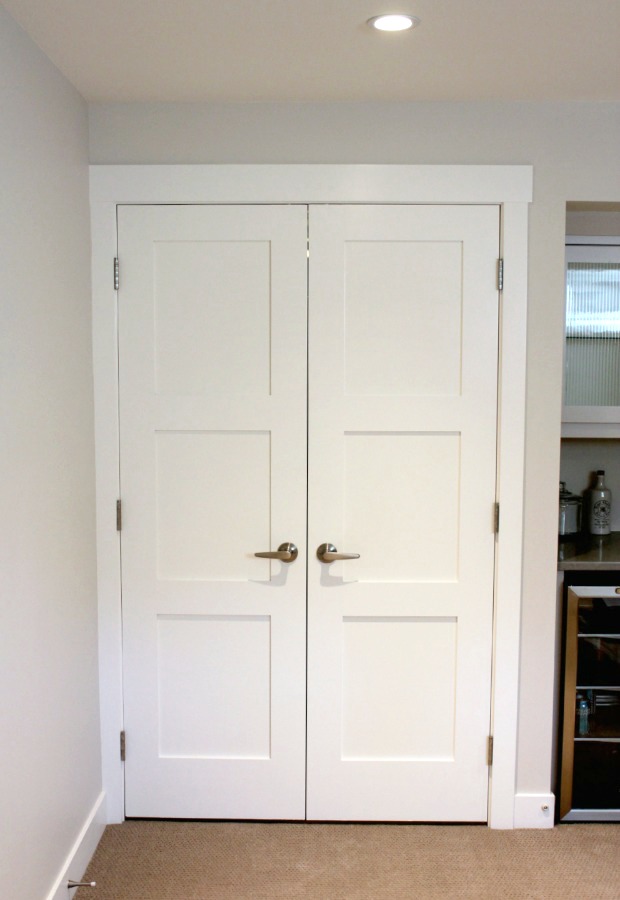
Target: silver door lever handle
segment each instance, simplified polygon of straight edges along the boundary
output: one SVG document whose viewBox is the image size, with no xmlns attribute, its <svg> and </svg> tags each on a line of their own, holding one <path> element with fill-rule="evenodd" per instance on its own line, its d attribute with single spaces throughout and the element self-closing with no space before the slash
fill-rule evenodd
<svg viewBox="0 0 620 900">
<path fill-rule="evenodd" d="M 317 549 L 317 556 L 320 561 L 327 563 L 338 560 L 348 560 L 361 558 L 359 553 L 352 553 L 338 552 L 336 547 L 330 543 L 323 543 Z"/>
<path fill-rule="evenodd" d="M 298 549 L 294 543 L 287 542 L 281 544 L 276 551 L 255 552 L 254 556 L 259 558 L 274 559 L 289 563 L 294 561 L 298 555 Z"/>
</svg>

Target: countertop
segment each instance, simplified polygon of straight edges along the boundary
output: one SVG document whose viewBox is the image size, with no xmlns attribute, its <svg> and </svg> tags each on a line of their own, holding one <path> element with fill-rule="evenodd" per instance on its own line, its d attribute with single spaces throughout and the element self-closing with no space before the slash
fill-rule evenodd
<svg viewBox="0 0 620 900">
<path fill-rule="evenodd" d="M 581 536 L 576 540 L 560 540 L 558 552 L 558 570 L 563 571 L 588 570 L 620 570 L 620 532 L 613 532 L 605 536 L 595 536 L 587 535 Z"/>
</svg>

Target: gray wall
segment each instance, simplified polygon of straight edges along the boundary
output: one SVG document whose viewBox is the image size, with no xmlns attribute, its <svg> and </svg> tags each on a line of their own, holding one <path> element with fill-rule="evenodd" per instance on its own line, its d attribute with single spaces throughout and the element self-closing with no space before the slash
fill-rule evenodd
<svg viewBox="0 0 620 900">
<path fill-rule="evenodd" d="M 518 791 L 536 793 L 549 791 L 551 779 L 556 604 L 557 496 L 559 472 L 564 286 L 564 238 L 567 201 L 620 201 L 620 105 L 573 103 L 561 104 L 437 103 L 347 104 L 103 104 L 90 107 L 91 162 L 101 163 L 288 163 L 533 164 L 535 193 L 530 215 L 530 267 L 529 284 L 524 583 L 520 705 Z"/>
<path fill-rule="evenodd" d="M 0 896 L 12 900 L 33 900 L 47 896 L 101 790 L 97 670 L 94 511 L 94 456 L 89 266 L 88 148 L 87 113 L 84 101 L 0 7 L 0 269 L 2 273 L 0 317 L 0 400 L 2 423 L 0 462 L 2 537 L 0 544 L 0 767 L 2 786 L 0 793 Z"/>
</svg>

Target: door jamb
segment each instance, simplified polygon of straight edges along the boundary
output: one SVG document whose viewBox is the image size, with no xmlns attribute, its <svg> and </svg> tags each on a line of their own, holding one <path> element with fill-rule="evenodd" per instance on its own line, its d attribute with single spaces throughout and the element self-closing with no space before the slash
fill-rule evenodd
<svg viewBox="0 0 620 900">
<path fill-rule="evenodd" d="M 118 166 L 96 165 L 90 167 L 93 301 L 93 351 L 95 406 L 99 653 L 103 787 L 106 795 L 108 823 L 124 820 L 124 770 L 119 751 L 119 736 L 123 727 L 120 538 L 116 528 L 115 509 L 120 494 L 119 471 L 117 311 L 112 262 L 118 256 L 116 208 L 118 204 L 315 203 L 497 204 L 501 210 L 500 250 L 506 274 L 500 303 L 497 500 L 501 506 L 501 532 L 497 535 L 492 680 L 492 732 L 494 739 L 494 760 L 490 775 L 488 823 L 491 828 L 514 828 L 515 814 L 522 567 L 526 361 L 528 204 L 532 201 L 532 166 L 279 165 L 138 165 Z"/>
</svg>

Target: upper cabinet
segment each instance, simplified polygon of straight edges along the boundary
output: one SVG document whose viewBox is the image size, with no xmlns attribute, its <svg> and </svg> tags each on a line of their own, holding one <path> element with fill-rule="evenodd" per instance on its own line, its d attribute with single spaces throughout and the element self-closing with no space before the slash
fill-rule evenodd
<svg viewBox="0 0 620 900">
<path fill-rule="evenodd" d="M 570 236 L 566 240 L 566 296 L 563 417 L 562 437 L 620 437 L 620 237 Z"/>
</svg>

